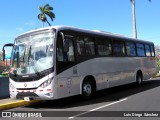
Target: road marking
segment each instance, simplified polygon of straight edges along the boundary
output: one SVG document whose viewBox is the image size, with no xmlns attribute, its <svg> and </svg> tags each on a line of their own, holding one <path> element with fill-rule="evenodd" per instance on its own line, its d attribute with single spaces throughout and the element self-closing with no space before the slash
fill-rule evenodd
<svg viewBox="0 0 160 120">
<path fill-rule="evenodd" d="M 126 98 L 122 99 L 118 101 L 113 102 L 100 107 L 93 109 L 90 110 L 76 115 L 71 117 L 68 117 L 68 119 L 72 119 L 79 116 L 86 114 L 90 112 L 95 111 L 102 108 L 112 105 L 118 103 L 122 102 L 128 99 L 129 98 Z"/>
</svg>

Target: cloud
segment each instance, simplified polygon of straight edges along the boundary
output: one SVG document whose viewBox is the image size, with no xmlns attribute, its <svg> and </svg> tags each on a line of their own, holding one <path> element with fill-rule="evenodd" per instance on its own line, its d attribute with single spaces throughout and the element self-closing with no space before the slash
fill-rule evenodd
<svg viewBox="0 0 160 120">
<path fill-rule="evenodd" d="M 36 23 L 32 21 L 28 21 L 30 22 L 26 22 L 25 25 L 32 26 L 32 27 L 36 25 Z"/>
<path fill-rule="evenodd" d="M 25 30 L 21 27 L 15 28 L 19 31 L 21 31 Z"/>
<path fill-rule="evenodd" d="M 0 38 L 12 38 L 14 36 L 7 34 L 0 34 Z"/>
</svg>

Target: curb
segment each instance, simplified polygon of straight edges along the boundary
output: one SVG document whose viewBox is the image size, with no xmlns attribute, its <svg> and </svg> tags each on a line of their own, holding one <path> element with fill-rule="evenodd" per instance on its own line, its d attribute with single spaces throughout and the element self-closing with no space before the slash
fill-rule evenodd
<svg viewBox="0 0 160 120">
<path fill-rule="evenodd" d="M 160 72 L 156 74 L 152 77 L 151 76 L 151 80 L 153 78 L 159 78 L 160 76 Z"/>
<path fill-rule="evenodd" d="M 0 105 L 0 111 L 9 109 L 18 107 L 31 105 L 35 103 L 42 102 L 42 100 L 33 100 L 29 101 L 19 100 L 21 101 L 11 102 L 3 104 Z"/>
<path fill-rule="evenodd" d="M 158 75 L 153 76 L 153 78 L 157 78 L 160 77 L 160 73 L 156 74 Z"/>
</svg>

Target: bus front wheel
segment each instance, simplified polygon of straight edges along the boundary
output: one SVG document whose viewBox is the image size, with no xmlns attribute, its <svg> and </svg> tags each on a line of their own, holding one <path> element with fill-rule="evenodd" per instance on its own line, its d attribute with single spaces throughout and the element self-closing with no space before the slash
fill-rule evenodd
<svg viewBox="0 0 160 120">
<path fill-rule="evenodd" d="M 87 100 L 91 98 L 92 98 L 92 97 L 94 93 L 93 83 L 89 80 L 85 80 L 82 85 L 82 93 L 83 99 Z"/>
</svg>

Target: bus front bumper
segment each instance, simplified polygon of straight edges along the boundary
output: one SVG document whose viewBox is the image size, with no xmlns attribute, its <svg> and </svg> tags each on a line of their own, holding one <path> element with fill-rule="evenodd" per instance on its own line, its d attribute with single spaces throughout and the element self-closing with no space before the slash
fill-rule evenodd
<svg viewBox="0 0 160 120">
<path fill-rule="evenodd" d="M 17 90 L 12 91 L 14 90 L 11 91 L 10 89 L 10 98 L 13 99 L 23 99 L 27 98 L 33 100 L 50 100 L 57 99 L 54 97 L 54 93 L 52 89 L 41 89 L 27 90 L 19 90 L 15 89 Z"/>
</svg>

